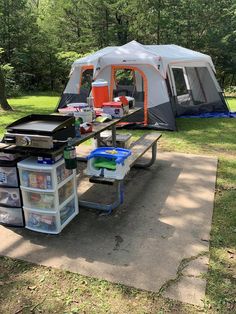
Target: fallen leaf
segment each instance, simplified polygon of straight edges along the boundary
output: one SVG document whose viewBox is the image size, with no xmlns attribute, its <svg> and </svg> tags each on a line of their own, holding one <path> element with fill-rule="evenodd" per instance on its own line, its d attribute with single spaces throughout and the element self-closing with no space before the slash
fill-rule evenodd
<svg viewBox="0 0 236 314">
<path fill-rule="evenodd" d="M 30 290 L 34 290 L 38 287 L 36 286 L 28 286 L 28 289 Z"/>
<path fill-rule="evenodd" d="M 44 281 L 45 280 L 45 276 L 42 276 L 40 280 L 39 281 L 40 283 Z"/>
</svg>

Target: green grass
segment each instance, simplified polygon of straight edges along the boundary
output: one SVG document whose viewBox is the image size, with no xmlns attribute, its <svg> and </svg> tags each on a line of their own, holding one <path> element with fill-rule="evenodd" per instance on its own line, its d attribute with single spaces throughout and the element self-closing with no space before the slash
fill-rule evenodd
<svg viewBox="0 0 236 314">
<path fill-rule="evenodd" d="M 0 126 L 0 136 L 3 135 L 4 131 L 5 131 L 5 127 L 17 119 L 18 119 L 26 115 L 34 113 L 37 114 L 45 114 L 52 113 L 54 110 L 59 100 L 59 96 L 21 96 L 23 97 L 12 98 L 14 99 L 9 99 L 9 103 L 15 111 L 11 112 L 4 112 L 0 110 L 1 119 L 0 120 L 1 121 Z"/>
<path fill-rule="evenodd" d="M 231 111 L 236 111 L 236 98 L 232 97 L 227 97 L 229 98 L 226 98 L 229 105 Z"/>
<path fill-rule="evenodd" d="M 0 313 L 7 313 L 49 313 L 136 313 L 156 313 L 198 313 L 203 310 L 196 307 L 169 300 L 155 293 L 150 293 L 107 282 L 103 280 L 99 280 L 64 271 L 39 266 L 24 262 L 2 257 L 0 261 Z M 204 312 L 211 313 L 236 313 L 236 305 L 236 220 L 236 138 L 235 134 L 236 126 L 236 119 L 177 119 L 178 132 L 164 132 L 160 145 L 161 151 L 171 151 L 219 156 L 216 193 L 210 244 L 210 261 L 209 270 L 206 276 L 207 286 Z M 34 96 L 26 96 L 21 98 L 11 99 L 10 103 L 16 110 L 12 113 L 1 112 L 1 131 L 3 135 L 5 126 L 19 117 L 32 113 L 51 113 L 58 101 L 58 97 Z M 236 111 L 236 98 L 230 98 L 228 102 L 232 111 Z M 134 138 L 149 131 L 133 131 Z"/>
</svg>

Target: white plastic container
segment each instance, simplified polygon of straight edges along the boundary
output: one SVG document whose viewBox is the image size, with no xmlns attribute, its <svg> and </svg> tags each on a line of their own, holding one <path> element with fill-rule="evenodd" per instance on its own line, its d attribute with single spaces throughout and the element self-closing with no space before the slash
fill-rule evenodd
<svg viewBox="0 0 236 314">
<path fill-rule="evenodd" d="M 77 119 L 80 118 L 82 121 L 82 123 L 86 123 L 84 122 L 91 123 L 93 120 L 93 115 L 91 110 L 90 109 L 86 111 L 78 111 L 74 112 L 74 116 L 76 120 Z"/>
<path fill-rule="evenodd" d="M 21 208 L 17 208 L 11 207 L 13 208 L 8 207 L 0 206 L 0 223 L 3 224 L 13 226 L 24 226 L 24 222 L 22 210 Z"/>
</svg>

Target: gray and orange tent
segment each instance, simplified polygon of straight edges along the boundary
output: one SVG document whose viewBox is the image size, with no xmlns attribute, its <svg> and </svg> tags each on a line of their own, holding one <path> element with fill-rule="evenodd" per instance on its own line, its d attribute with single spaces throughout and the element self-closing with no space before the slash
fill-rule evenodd
<svg viewBox="0 0 236 314">
<path fill-rule="evenodd" d="M 109 86 L 109 92 L 110 102 L 115 97 L 121 95 L 131 96 L 135 98 L 136 107 L 143 108 L 137 114 L 132 116 L 132 123 L 141 127 L 157 129 L 176 130 L 175 117 L 182 115 L 197 114 L 211 112 L 223 112 L 228 111 L 221 89 L 215 77 L 215 68 L 210 56 L 188 49 L 175 45 L 143 45 L 135 41 L 132 41 L 120 47 L 107 47 L 83 58 L 77 60 L 73 63 L 69 80 L 58 105 L 57 109 L 65 107 L 67 104 L 77 102 L 85 102 L 91 91 L 91 82 L 95 80 L 102 79 L 107 81 Z M 129 80 L 125 79 L 117 80 L 117 77 L 122 77 L 122 72 L 128 74 Z"/>
</svg>

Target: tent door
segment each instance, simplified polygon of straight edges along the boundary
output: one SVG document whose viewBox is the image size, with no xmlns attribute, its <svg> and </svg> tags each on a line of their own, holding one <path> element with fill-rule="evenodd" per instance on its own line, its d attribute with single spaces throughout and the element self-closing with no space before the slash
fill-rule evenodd
<svg viewBox="0 0 236 314">
<path fill-rule="evenodd" d="M 135 120 L 131 122 L 143 124 L 147 124 L 147 83 L 146 78 L 143 72 L 136 67 L 128 66 L 112 66 L 111 89 L 111 98 L 117 97 L 123 95 L 133 97 L 135 100 L 135 107 L 144 109 L 140 113 L 134 116 Z"/>
</svg>

